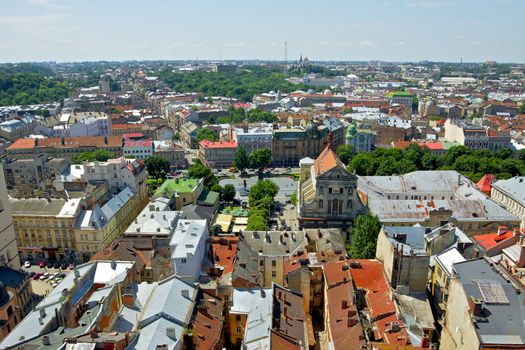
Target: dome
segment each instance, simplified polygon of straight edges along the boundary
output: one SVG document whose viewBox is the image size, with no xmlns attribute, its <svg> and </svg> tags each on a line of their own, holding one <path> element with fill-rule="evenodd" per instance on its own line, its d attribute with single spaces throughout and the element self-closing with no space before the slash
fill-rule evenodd
<svg viewBox="0 0 525 350">
<path fill-rule="evenodd" d="M 325 89 L 324 92 L 325 95 L 330 95 L 332 93 L 330 89 Z"/>
<path fill-rule="evenodd" d="M 318 132 L 316 124 L 312 121 L 309 121 L 305 129 L 305 133 L 306 132 L 308 136 L 315 138 L 318 136 Z"/>
<path fill-rule="evenodd" d="M 0 306 L 2 306 L 4 305 L 9 301 L 10 297 L 6 288 L 3 282 L 0 281 Z"/>
<path fill-rule="evenodd" d="M 354 124 L 350 124 L 347 129 L 346 138 L 346 140 L 350 140 L 354 138 L 357 133 L 357 129 L 355 125 Z"/>
</svg>

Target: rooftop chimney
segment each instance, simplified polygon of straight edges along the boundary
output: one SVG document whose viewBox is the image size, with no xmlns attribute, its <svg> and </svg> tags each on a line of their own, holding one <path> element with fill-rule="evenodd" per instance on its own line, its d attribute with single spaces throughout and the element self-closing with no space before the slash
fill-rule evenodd
<svg viewBox="0 0 525 350">
<path fill-rule="evenodd" d="M 183 289 L 182 291 L 181 289 L 181 294 L 184 298 L 188 299 L 190 298 L 189 294 L 189 290 L 187 289 Z"/>
<path fill-rule="evenodd" d="M 112 260 L 111 263 L 111 268 L 114 270 L 116 270 L 117 264 L 115 260 Z"/>
<path fill-rule="evenodd" d="M 40 318 L 42 318 L 42 319 L 46 317 L 46 313 L 45 308 L 43 308 L 39 310 Z"/>
<path fill-rule="evenodd" d="M 471 313 L 475 316 L 481 316 L 482 312 L 482 301 L 479 299 L 474 298 L 476 297 L 470 296 L 469 300 L 469 308 Z"/>
<path fill-rule="evenodd" d="M 176 333 L 175 328 L 171 327 L 167 327 L 169 328 L 166 328 L 166 336 L 170 338 L 170 339 L 177 340 L 176 335 Z"/>
</svg>

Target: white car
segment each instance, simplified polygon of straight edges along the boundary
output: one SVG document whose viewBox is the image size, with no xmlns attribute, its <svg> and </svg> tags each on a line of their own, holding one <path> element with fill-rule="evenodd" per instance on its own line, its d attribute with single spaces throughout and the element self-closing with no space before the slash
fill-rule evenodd
<svg viewBox="0 0 525 350">
<path fill-rule="evenodd" d="M 24 266 L 26 268 L 27 268 L 31 267 L 31 263 L 29 261 L 25 261 Z"/>
</svg>

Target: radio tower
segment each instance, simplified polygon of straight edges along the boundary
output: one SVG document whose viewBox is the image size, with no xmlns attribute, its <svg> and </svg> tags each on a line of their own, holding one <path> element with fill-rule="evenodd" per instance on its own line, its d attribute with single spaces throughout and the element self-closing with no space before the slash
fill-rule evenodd
<svg viewBox="0 0 525 350">
<path fill-rule="evenodd" d="M 283 70 L 286 71 L 287 69 L 287 60 L 288 56 L 287 49 L 288 42 L 286 40 L 284 43 L 284 66 Z"/>
</svg>

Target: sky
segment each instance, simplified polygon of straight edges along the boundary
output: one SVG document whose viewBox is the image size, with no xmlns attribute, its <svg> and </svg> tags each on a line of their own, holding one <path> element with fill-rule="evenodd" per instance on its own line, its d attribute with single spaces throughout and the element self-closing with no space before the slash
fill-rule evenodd
<svg viewBox="0 0 525 350">
<path fill-rule="evenodd" d="M 288 61 L 297 60 L 301 54 L 314 61 L 331 60 L 356 61 L 362 60 L 413 61 L 425 60 L 459 62 L 482 62 L 488 60 L 503 62 L 525 63 L 525 31 L 522 20 L 525 9 L 525 0 L 263 0 L 31 0 L 0 0 L 0 62 L 53 61 L 61 62 L 111 60 L 252 59 L 283 60 L 285 56 L 284 42 L 288 42 Z"/>
</svg>

